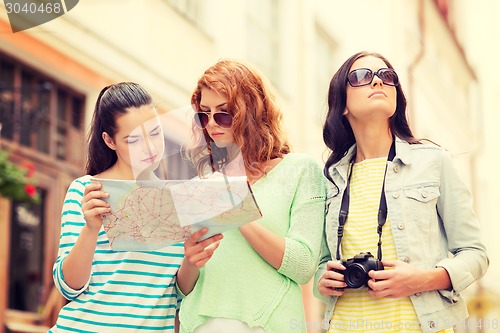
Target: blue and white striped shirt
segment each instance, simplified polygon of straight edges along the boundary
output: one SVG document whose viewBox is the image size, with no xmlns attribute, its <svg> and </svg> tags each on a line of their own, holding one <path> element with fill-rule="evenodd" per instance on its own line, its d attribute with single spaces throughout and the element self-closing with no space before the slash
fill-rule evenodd
<svg viewBox="0 0 500 333">
<path fill-rule="evenodd" d="M 56 324 L 48 332 L 174 332 L 174 323 L 178 302 L 175 287 L 175 275 L 184 257 L 184 249 L 181 243 L 155 251 L 143 252 L 119 252 L 111 250 L 107 237 L 103 229 L 99 232 L 90 279 L 82 289 L 74 290 L 65 283 L 62 271 L 62 264 L 75 243 L 85 222 L 81 207 L 81 201 L 85 188 L 90 182 L 90 176 L 84 176 L 73 181 L 67 192 L 63 207 L 61 232 L 58 256 L 53 267 L 53 276 L 56 288 L 70 301 L 60 312 Z"/>
</svg>

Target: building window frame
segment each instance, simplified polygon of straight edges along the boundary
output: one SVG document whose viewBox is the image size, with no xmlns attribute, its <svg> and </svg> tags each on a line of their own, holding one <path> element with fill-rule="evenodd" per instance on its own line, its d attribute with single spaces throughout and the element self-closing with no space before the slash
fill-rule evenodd
<svg viewBox="0 0 500 333">
<path fill-rule="evenodd" d="M 83 125 L 85 101 L 85 96 L 40 73 L 34 69 L 17 61 L 13 60 L 0 52 L 0 140 L 8 142 L 29 148 L 55 159 L 68 162 L 76 166 L 80 166 L 83 158 L 70 153 L 71 147 L 83 141 Z M 66 97 L 59 99 L 59 94 Z"/>
</svg>

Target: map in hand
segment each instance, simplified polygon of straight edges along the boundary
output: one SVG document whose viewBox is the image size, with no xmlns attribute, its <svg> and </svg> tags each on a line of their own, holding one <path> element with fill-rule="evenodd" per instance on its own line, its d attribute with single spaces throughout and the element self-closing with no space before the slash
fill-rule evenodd
<svg viewBox="0 0 500 333">
<path fill-rule="evenodd" d="M 245 177 L 230 177 L 222 175 L 204 179 L 196 178 L 188 180 L 117 180 L 93 178 L 92 181 L 99 181 L 102 185 L 102 189 L 110 195 L 105 200 L 110 204 L 111 212 L 102 216 L 103 226 L 108 238 L 112 249 L 118 251 L 150 251 L 184 241 L 193 233 L 205 227 L 209 229 L 203 239 L 226 231 L 261 218 L 261 213 Z"/>
</svg>

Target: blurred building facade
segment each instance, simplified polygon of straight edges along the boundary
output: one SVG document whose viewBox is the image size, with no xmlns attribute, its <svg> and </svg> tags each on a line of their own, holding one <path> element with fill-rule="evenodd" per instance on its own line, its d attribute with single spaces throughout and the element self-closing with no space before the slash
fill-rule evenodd
<svg viewBox="0 0 500 333">
<path fill-rule="evenodd" d="M 471 65 L 464 50 L 470 38 L 457 29 L 456 21 L 466 15 L 471 2 L 434 0 L 362 0 L 352 1 L 330 0 L 204 0 L 129 0 L 81 1 L 71 12 L 38 27 L 13 34 L 4 11 L 0 13 L 0 112 L 2 149 L 10 149 L 14 160 L 28 159 L 35 163 L 42 197 L 41 204 L 27 207 L 0 197 L 0 331 L 19 322 L 41 322 L 50 326 L 57 308 L 63 304 L 52 295 L 52 266 L 57 253 L 61 205 L 69 183 L 83 173 L 85 150 L 84 139 L 98 93 L 106 84 L 122 81 L 136 81 L 151 92 L 161 110 L 165 112 L 188 105 L 191 93 L 198 78 L 206 68 L 221 58 L 239 58 L 252 62 L 269 77 L 277 93 L 293 150 L 312 154 L 321 164 L 326 156 L 322 136 L 322 125 L 326 112 L 326 98 L 329 81 L 335 71 L 347 57 L 360 50 L 376 51 L 386 56 L 396 68 L 408 100 L 410 122 L 417 137 L 429 138 L 450 150 L 456 157 L 461 173 L 475 195 L 478 171 L 477 153 L 484 139 L 481 132 L 483 101 L 477 72 Z M 322 305 L 313 298 L 310 284 L 304 287 L 309 332 L 321 332 Z M 55 313 L 47 310 L 47 303 L 53 306 Z M 471 295 L 479 288 L 472 288 Z"/>
</svg>

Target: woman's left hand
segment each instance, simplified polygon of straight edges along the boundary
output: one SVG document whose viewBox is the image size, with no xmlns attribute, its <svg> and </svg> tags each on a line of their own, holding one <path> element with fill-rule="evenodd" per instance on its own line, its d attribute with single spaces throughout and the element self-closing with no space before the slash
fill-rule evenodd
<svg viewBox="0 0 500 333">
<path fill-rule="evenodd" d="M 420 292 L 428 290 L 428 286 L 433 282 L 431 280 L 433 276 L 430 269 L 423 269 L 399 260 L 382 260 L 385 270 L 375 271 L 371 271 L 368 273 L 371 279 L 368 282 L 369 290 L 369 294 L 374 297 L 385 298 L 392 298 L 405 297 Z"/>
</svg>

